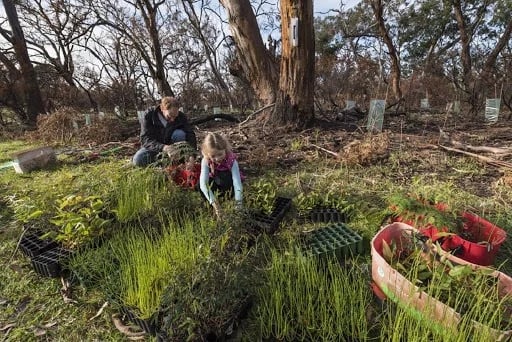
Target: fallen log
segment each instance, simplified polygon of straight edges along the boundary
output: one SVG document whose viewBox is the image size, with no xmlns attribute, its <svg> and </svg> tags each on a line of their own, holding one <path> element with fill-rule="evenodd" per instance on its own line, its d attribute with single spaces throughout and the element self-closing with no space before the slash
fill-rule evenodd
<svg viewBox="0 0 512 342">
<path fill-rule="evenodd" d="M 442 148 L 446 150 L 463 154 L 476 158 L 490 165 L 496 166 L 497 167 L 501 167 L 508 168 L 512 169 L 512 163 L 507 162 L 480 155 L 479 155 L 475 153 L 465 151 L 458 149 L 445 146 L 441 145 L 438 145 Z"/>
<path fill-rule="evenodd" d="M 464 144 L 458 141 L 452 139 L 447 133 L 440 129 L 440 139 L 443 143 L 447 143 L 457 149 L 468 150 L 474 152 L 481 152 L 492 153 L 497 155 L 504 156 L 512 154 L 512 148 L 503 148 L 487 146 L 473 146 L 468 144 Z"/>
</svg>

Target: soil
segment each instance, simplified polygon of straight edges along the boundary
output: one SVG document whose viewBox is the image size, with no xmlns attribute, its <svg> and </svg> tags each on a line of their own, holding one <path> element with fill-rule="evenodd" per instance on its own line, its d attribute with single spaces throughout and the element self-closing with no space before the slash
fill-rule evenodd
<svg viewBox="0 0 512 342">
<path fill-rule="evenodd" d="M 401 151 L 409 156 L 402 162 L 410 164 L 403 167 L 404 172 L 414 168 L 414 172 L 442 174 L 444 163 L 436 163 L 436 160 L 443 160 L 448 155 L 463 155 L 441 149 L 439 145 L 450 145 L 446 137 L 466 145 L 511 148 L 511 154 L 502 156 L 479 152 L 476 154 L 507 162 L 512 162 L 512 135 L 510 131 L 512 121 L 505 121 L 490 125 L 476 118 L 470 119 L 443 114 L 432 114 L 427 112 L 404 115 L 386 114 L 382 133 L 370 134 L 365 130 L 365 116 L 352 116 L 326 115 L 318 119 L 311 128 L 299 131 L 279 129 L 269 124 L 261 123 L 256 119 L 241 126 L 228 121 L 211 121 L 198 126 L 198 141 L 202 140 L 207 131 L 222 132 L 228 136 L 239 158 L 242 168 L 256 172 L 260 167 L 273 167 L 291 169 L 298 167 L 302 161 L 310 161 L 320 158 L 350 165 L 370 165 L 376 163 L 385 163 L 391 151 Z M 480 196 L 491 196 L 491 184 L 497 183 L 511 186 L 512 182 L 512 169 L 505 167 L 485 167 L 479 176 L 461 177 L 460 186 Z M 417 170 L 418 161 L 431 160 L 432 167 Z M 408 174 L 397 175 L 397 178 L 411 178 Z"/>
<path fill-rule="evenodd" d="M 451 146 L 450 141 L 455 141 L 466 145 L 495 147 L 511 149 L 511 154 L 501 155 L 480 152 L 476 154 L 512 164 L 512 135 L 510 131 L 512 121 L 503 120 L 493 125 L 488 125 L 480 118 L 468 118 L 441 113 L 420 112 L 407 114 L 386 113 L 382 132 L 371 134 L 365 130 L 366 118 L 364 114 L 355 112 L 347 114 L 324 114 L 318 117 L 310 128 L 302 130 L 279 128 L 256 117 L 240 124 L 225 120 L 210 120 L 195 126 L 199 144 L 208 132 L 220 132 L 228 136 L 234 150 L 238 155 L 241 166 L 247 175 L 261 174 L 262 169 L 273 168 L 289 170 L 299 169 L 303 161 L 325 160 L 334 164 L 339 163 L 364 166 L 387 162 L 391 152 L 398 151 L 408 157 L 400 160 L 401 172 L 393 176 L 399 181 L 409 180 L 414 174 L 431 174 L 436 177 L 441 177 L 451 167 L 442 162 L 448 156 L 463 155 L 459 153 L 444 150 L 439 145 Z M 458 177 L 457 185 L 479 196 L 485 197 L 491 195 L 492 186 L 512 186 L 512 167 L 504 166 L 488 166 L 480 174 L 469 177 Z M 139 147 L 138 132 L 138 121 L 134 120 L 128 124 L 124 124 L 123 130 L 127 133 L 118 143 L 89 142 L 87 146 L 96 146 L 94 150 L 103 151 L 122 145 L 122 151 L 116 151 L 116 155 L 132 156 Z"/>
</svg>

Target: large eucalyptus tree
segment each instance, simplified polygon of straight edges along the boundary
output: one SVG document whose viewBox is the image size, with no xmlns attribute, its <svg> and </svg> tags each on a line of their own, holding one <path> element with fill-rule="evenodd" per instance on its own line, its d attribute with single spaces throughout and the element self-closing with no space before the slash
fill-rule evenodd
<svg viewBox="0 0 512 342">
<path fill-rule="evenodd" d="M 80 90 L 86 92 L 91 107 L 97 110 L 99 106 L 91 93 L 89 82 L 83 82 L 84 73 L 90 76 L 90 70 L 86 70 L 85 66 L 77 65 L 75 61 L 80 58 L 84 51 L 82 47 L 86 45 L 97 23 L 90 15 L 89 9 L 81 6 L 73 0 L 22 0 L 20 4 L 20 11 L 25 29 L 27 43 L 29 51 L 38 64 L 50 65 L 71 89 L 70 97 L 78 97 Z"/>
<path fill-rule="evenodd" d="M 314 88 L 314 61 L 315 57 L 313 19 L 313 5 L 312 0 L 280 0 L 281 36 L 281 54 L 279 67 L 273 54 L 266 48 L 261 35 L 253 9 L 249 0 L 219 0 L 227 12 L 232 35 L 236 44 L 239 61 L 245 77 L 250 83 L 257 97 L 263 105 L 275 104 L 270 118 L 273 123 L 298 127 L 304 127 L 311 123 L 314 116 L 313 96 Z"/>
<path fill-rule="evenodd" d="M 157 89 L 160 96 L 174 96 L 169 80 L 169 75 L 165 67 L 165 62 L 169 54 L 176 53 L 173 49 L 174 31 L 169 29 L 169 24 L 172 23 L 177 9 L 173 1 L 157 0 L 78 0 L 85 6 L 91 9 L 92 13 L 105 30 L 115 30 L 121 33 L 131 44 L 131 48 L 138 52 Z"/>
</svg>

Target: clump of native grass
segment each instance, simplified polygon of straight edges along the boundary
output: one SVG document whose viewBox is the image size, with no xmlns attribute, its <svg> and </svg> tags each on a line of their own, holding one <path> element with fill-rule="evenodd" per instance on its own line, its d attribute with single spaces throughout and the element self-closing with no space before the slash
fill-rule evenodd
<svg viewBox="0 0 512 342">
<path fill-rule="evenodd" d="M 111 243 L 112 252 L 116 259 L 119 270 L 120 285 L 121 289 L 119 295 L 122 305 L 136 309 L 142 319 L 146 319 L 158 311 L 164 290 L 172 283 L 177 274 L 185 273 L 189 274 L 194 272 L 199 259 L 208 258 L 210 253 L 209 246 L 209 232 L 212 228 L 213 221 L 198 217 L 184 217 L 178 218 L 166 217 L 167 222 L 163 223 L 162 234 L 156 234 L 154 227 L 148 226 L 126 229 L 116 242 Z M 160 219 L 164 221 L 164 216 Z"/>
<path fill-rule="evenodd" d="M 343 268 L 335 260 L 327 260 L 321 261 L 304 255 L 297 249 L 293 249 L 284 253 L 276 250 L 271 251 L 271 258 L 267 268 L 264 272 L 265 279 L 263 288 L 258 291 L 258 304 L 256 316 L 262 337 L 266 339 L 289 340 L 342 340 L 346 338 L 353 338 L 363 340 L 368 336 L 370 329 L 367 319 L 367 314 L 372 298 L 367 277 L 357 266 L 351 269 Z"/>
<path fill-rule="evenodd" d="M 166 178 L 165 175 L 152 168 L 136 168 L 129 170 L 124 177 L 118 179 L 114 187 L 113 195 L 115 204 L 113 210 L 117 218 L 121 222 L 127 222 L 156 213 L 159 208 L 166 208 L 175 212 L 186 210 L 190 213 L 192 213 L 204 205 L 199 195 L 195 192 L 185 191 Z"/>
</svg>

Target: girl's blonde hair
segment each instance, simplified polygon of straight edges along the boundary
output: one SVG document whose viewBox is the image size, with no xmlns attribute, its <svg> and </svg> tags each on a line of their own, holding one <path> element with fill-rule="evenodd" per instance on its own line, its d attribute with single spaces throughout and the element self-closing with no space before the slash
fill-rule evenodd
<svg viewBox="0 0 512 342">
<path fill-rule="evenodd" d="M 217 133 L 208 133 L 204 139 L 201 148 L 201 152 L 203 156 L 208 158 L 212 156 L 212 152 L 217 151 L 225 151 L 226 154 L 232 151 L 231 146 L 226 137 L 223 136 Z"/>
</svg>

